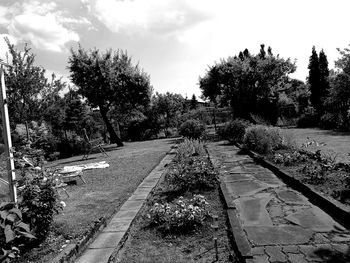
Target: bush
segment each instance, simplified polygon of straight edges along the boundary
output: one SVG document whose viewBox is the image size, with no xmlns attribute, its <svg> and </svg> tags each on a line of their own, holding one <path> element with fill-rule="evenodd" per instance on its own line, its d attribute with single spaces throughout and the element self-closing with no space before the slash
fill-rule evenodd
<svg viewBox="0 0 350 263">
<path fill-rule="evenodd" d="M 200 121 L 196 120 L 188 120 L 181 124 L 179 131 L 179 134 L 187 138 L 194 139 L 198 139 L 202 137 L 204 133 L 205 129 L 205 127 Z"/>
<path fill-rule="evenodd" d="M 315 127 L 318 125 L 319 119 L 317 114 L 314 108 L 312 107 L 308 107 L 307 109 L 306 107 L 304 114 L 303 113 L 299 119 L 298 118 L 297 125 L 298 127 L 303 128 Z"/>
<path fill-rule="evenodd" d="M 23 213 L 23 221 L 29 224 L 31 229 L 34 231 L 35 235 L 39 241 L 43 240 L 47 235 L 53 222 L 54 214 L 59 212 L 62 207 L 56 186 L 61 183 L 60 180 L 56 179 L 52 173 L 48 173 L 40 168 L 42 164 L 43 158 L 38 150 L 33 150 L 27 147 L 21 151 L 23 152 L 15 152 L 15 163 L 19 170 L 22 177 L 19 181 L 19 192 L 20 198 L 19 207 Z M 26 151 L 26 154 L 21 153 Z"/>
<path fill-rule="evenodd" d="M 320 122 L 319 124 L 320 128 L 327 129 L 336 129 L 337 127 L 337 123 L 338 119 L 336 114 L 329 113 L 325 113 L 325 114 L 321 116 Z"/>
<path fill-rule="evenodd" d="M 242 120 L 237 119 L 230 122 L 226 124 L 218 129 L 218 134 L 222 139 L 226 139 L 232 143 L 242 143 L 245 133 L 246 128 L 249 126 L 249 122 Z"/>
<path fill-rule="evenodd" d="M 206 219 L 209 215 L 208 208 L 208 204 L 204 196 L 200 195 L 194 195 L 193 199 L 185 199 L 181 197 L 173 202 L 171 203 L 166 203 L 162 204 L 156 203 L 153 206 L 149 211 L 149 213 L 147 216 L 150 222 L 150 225 L 157 226 L 159 230 L 167 232 L 186 232 L 193 229 L 198 226 L 203 225 Z"/>
<path fill-rule="evenodd" d="M 286 147 L 284 142 L 283 137 L 279 128 L 269 127 L 261 125 L 256 125 L 251 127 L 247 128 L 246 133 L 244 137 L 244 144 L 247 148 L 262 154 L 266 154 L 278 149 Z"/>
<path fill-rule="evenodd" d="M 194 156 L 205 156 L 206 154 L 205 148 L 203 143 L 197 140 L 194 140 L 186 139 L 181 143 L 179 144 L 177 149 L 177 153 L 174 159 L 174 161 L 178 163 L 186 161 L 189 157 Z"/>
<path fill-rule="evenodd" d="M 198 156 L 192 156 L 181 162 L 174 164 L 171 170 L 167 173 L 166 177 L 166 181 L 175 188 L 182 191 L 190 190 L 209 189 L 215 187 L 217 180 L 216 174 L 210 162 L 206 157 Z"/>
</svg>

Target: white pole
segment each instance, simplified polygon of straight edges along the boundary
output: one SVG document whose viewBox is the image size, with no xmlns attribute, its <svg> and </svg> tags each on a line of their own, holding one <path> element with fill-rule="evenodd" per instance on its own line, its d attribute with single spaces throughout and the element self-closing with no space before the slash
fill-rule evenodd
<svg viewBox="0 0 350 263">
<path fill-rule="evenodd" d="M 4 64 L 0 62 L 1 64 L 1 85 L 0 100 L 0 104 L 2 116 L 3 130 L 3 134 L 5 145 L 5 152 L 7 159 L 7 164 L 8 176 L 10 195 L 11 201 L 17 203 L 17 195 L 15 171 L 13 154 L 12 151 L 12 146 L 9 117 L 6 92 L 4 73 L 4 69 L 3 68 Z"/>
</svg>

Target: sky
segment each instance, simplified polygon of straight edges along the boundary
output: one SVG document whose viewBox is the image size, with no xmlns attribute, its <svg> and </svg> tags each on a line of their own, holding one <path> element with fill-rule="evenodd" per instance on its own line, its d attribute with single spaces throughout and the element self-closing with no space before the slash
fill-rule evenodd
<svg viewBox="0 0 350 263">
<path fill-rule="evenodd" d="M 334 62 L 338 57 L 337 47 L 342 49 L 350 45 L 349 22 L 350 0 L 295 0 L 291 1 L 281 0 L 137 0 L 0 0 L 0 58 L 6 60 L 7 47 L 3 38 L 8 37 L 19 49 L 23 48 L 24 43 L 28 43 L 36 57 L 36 64 L 45 68 L 49 75 L 53 72 L 69 83 L 69 73 L 67 63 L 71 48 L 76 49 L 79 42 L 84 49 L 97 48 L 102 51 L 109 49 L 118 49 L 127 50 L 134 63 L 138 63 L 149 74 L 155 92 L 164 93 L 168 91 L 190 97 L 194 94 L 199 97 L 201 93 L 198 84 L 199 76 L 204 76 L 208 67 L 224 58 L 236 55 L 247 47 L 252 54 L 259 53 L 260 45 L 271 46 L 273 53 L 296 61 L 297 71 L 290 76 L 305 81 L 308 71 L 307 67 L 313 44 L 317 51 L 324 49 L 329 61 L 329 68 L 334 68 Z"/>
</svg>

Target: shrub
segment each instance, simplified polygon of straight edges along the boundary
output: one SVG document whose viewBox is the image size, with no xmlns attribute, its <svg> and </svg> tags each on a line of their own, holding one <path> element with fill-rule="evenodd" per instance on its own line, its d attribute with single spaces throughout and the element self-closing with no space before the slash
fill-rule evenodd
<svg viewBox="0 0 350 263">
<path fill-rule="evenodd" d="M 174 159 L 175 162 L 183 162 L 187 159 L 192 156 L 204 156 L 206 153 L 204 147 L 204 143 L 200 142 L 201 141 L 195 140 L 185 139 L 183 142 L 178 145 L 176 157 Z"/>
<path fill-rule="evenodd" d="M 183 191 L 188 190 L 209 189 L 215 187 L 217 180 L 216 173 L 213 168 L 210 162 L 207 158 L 200 156 L 192 156 L 184 159 L 180 162 L 174 164 L 171 170 L 167 173 L 166 178 L 167 182 L 171 185 L 178 189 Z"/>
<path fill-rule="evenodd" d="M 181 197 L 171 203 L 165 203 L 163 204 L 155 203 L 149 211 L 149 213 L 147 216 L 150 222 L 150 225 L 157 226 L 159 230 L 176 233 L 177 232 L 186 232 L 193 229 L 198 226 L 203 225 L 206 219 L 209 215 L 208 208 L 208 203 L 205 198 L 201 195 L 194 195 L 193 199 L 185 199 Z"/>
<path fill-rule="evenodd" d="M 38 166 L 42 166 L 44 158 L 40 155 L 40 151 L 26 147 L 21 149 L 23 152 L 15 151 L 15 160 L 16 166 L 22 178 L 19 179 L 19 192 L 20 198 L 19 207 L 23 213 L 23 221 L 29 224 L 31 229 L 34 231 L 35 235 L 39 241 L 43 240 L 46 236 L 53 222 L 54 213 L 58 213 L 62 206 L 57 190 L 57 184 L 61 183 L 53 174 L 45 171 Z"/>
<path fill-rule="evenodd" d="M 204 133 L 205 129 L 205 127 L 200 121 L 196 120 L 188 120 L 181 124 L 181 125 L 179 129 L 179 134 L 187 138 L 194 139 L 198 139 L 202 137 Z"/>
<path fill-rule="evenodd" d="M 304 114 L 301 115 L 297 122 L 297 126 L 301 128 L 315 127 L 318 125 L 319 119 L 317 114 L 314 108 L 312 107 L 308 107 L 307 109 L 306 107 Z"/>
<path fill-rule="evenodd" d="M 336 129 L 337 127 L 337 123 L 338 119 L 336 114 L 328 113 L 324 113 L 326 114 L 322 115 L 320 121 L 319 126 L 324 129 Z"/>
<path fill-rule="evenodd" d="M 237 119 L 230 122 L 219 128 L 218 133 L 220 137 L 229 141 L 232 143 L 242 143 L 243 141 L 244 136 L 246 128 L 250 125 L 247 121 Z"/>
<path fill-rule="evenodd" d="M 251 127 L 247 128 L 246 133 L 244 137 L 244 144 L 247 148 L 257 152 L 263 154 L 269 153 L 276 149 L 283 148 L 284 144 L 283 141 L 283 137 L 281 136 L 280 129 L 261 125 L 256 125 Z"/>
<path fill-rule="evenodd" d="M 304 154 L 299 153 L 298 151 L 293 151 L 295 152 L 287 153 L 281 153 L 283 154 L 277 153 L 275 154 L 273 159 L 275 163 L 282 164 L 286 166 L 295 164 L 296 163 L 300 162 L 304 162 L 308 160 L 308 156 Z"/>
</svg>

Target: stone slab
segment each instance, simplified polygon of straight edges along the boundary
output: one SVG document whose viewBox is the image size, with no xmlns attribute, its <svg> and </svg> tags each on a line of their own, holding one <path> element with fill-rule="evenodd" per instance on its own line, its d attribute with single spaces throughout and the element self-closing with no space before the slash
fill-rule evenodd
<svg viewBox="0 0 350 263">
<path fill-rule="evenodd" d="M 287 258 L 285 254 L 282 251 L 281 247 L 277 246 L 269 246 L 265 247 L 265 249 L 266 254 L 269 256 L 269 261 L 272 262 L 287 262 Z"/>
<path fill-rule="evenodd" d="M 124 231 L 122 232 L 101 232 L 92 244 L 91 243 L 89 247 L 90 249 L 107 248 L 116 248 L 123 237 L 125 233 Z"/>
<path fill-rule="evenodd" d="M 247 180 L 251 180 L 255 178 L 250 174 L 243 174 L 235 173 L 233 174 L 232 173 L 224 175 L 222 181 L 225 182 L 233 182 Z"/>
<path fill-rule="evenodd" d="M 143 200 L 127 200 L 122 206 L 120 209 L 120 211 L 125 211 L 138 210 L 142 207 L 143 203 Z"/>
<path fill-rule="evenodd" d="M 281 186 L 285 184 L 279 179 L 271 172 L 262 172 L 260 173 L 254 173 L 253 176 L 255 179 L 263 182 L 269 185 L 274 186 Z"/>
<path fill-rule="evenodd" d="M 243 226 L 272 226 L 273 224 L 269 214 L 266 209 L 266 206 L 272 198 L 271 194 L 267 193 L 258 194 L 253 197 L 244 197 L 236 199 L 235 202 Z"/>
<path fill-rule="evenodd" d="M 309 263 L 309 261 L 306 261 L 305 257 L 301 254 L 296 254 L 290 253 L 292 254 L 287 254 L 287 256 L 290 262 L 293 263 Z"/>
<path fill-rule="evenodd" d="M 248 240 L 252 243 L 259 246 L 266 245 L 282 245 L 299 244 L 303 244 L 309 242 L 314 232 L 297 226 L 290 226 L 286 225 L 284 226 L 245 226 L 244 229 L 248 236 Z"/>
<path fill-rule="evenodd" d="M 133 220 L 127 219 L 129 220 L 121 220 L 118 218 L 114 219 L 112 219 L 107 226 L 107 227 L 104 228 L 102 232 L 116 232 L 127 231 L 132 221 Z"/>
<path fill-rule="evenodd" d="M 241 181 L 237 182 L 225 183 L 227 184 L 227 188 L 229 192 L 234 194 L 238 196 L 250 196 L 255 194 L 263 190 L 268 188 L 267 186 L 261 183 L 254 181 Z"/>
<path fill-rule="evenodd" d="M 125 220 L 129 219 L 133 220 L 134 218 L 137 214 L 139 210 L 137 209 L 138 210 L 134 209 L 136 210 L 128 210 L 118 211 L 116 215 L 115 213 L 115 218 L 119 218 L 121 220 Z"/>
<path fill-rule="evenodd" d="M 78 258 L 75 262 L 76 263 L 107 263 L 110 256 L 113 253 L 114 249 L 115 248 L 104 248 L 102 249 L 87 249 L 82 256 Z"/>
<path fill-rule="evenodd" d="M 304 228 L 310 229 L 316 232 L 323 232 L 340 231 L 338 230 L 346 231 L 343 227 L 335 221 L 327 214 L 317 207 L 314 206 L 310 208 L 303 209 L 287 216 L 285 218 L 294 224 L 298 225 Z"/>
<path fill-rule="evenodd" d="M 297 192 L 290 189 L 285 189 L 281 190 L 277 190 L 276 193 L 279 199 L 286 203 L 291 204 L 304 204 L 308 203 L 308 200 L 303 196 Z"/>
</svg>

